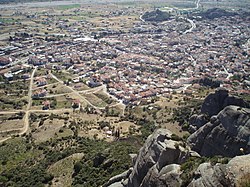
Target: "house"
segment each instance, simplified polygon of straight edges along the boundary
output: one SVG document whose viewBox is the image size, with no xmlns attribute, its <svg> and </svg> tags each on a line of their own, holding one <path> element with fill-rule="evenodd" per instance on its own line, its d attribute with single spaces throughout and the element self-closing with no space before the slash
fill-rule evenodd
<svg viewBox="0 0 250 187">
<path fill-rule="evenodd" d="M 43 108 L 41 109 L 45 110 L 48 110 L 50 107 L 50 101 L 47 100 L 43 102 Z"/>
<path fill-rule="evenodd" d="M 47 80 L 44 78 L 42 77 L 38 79 L 37 82 L 38 87 L 39 86 L 43 86 L 47 84 Z"/>
<path fill-rule="evenodd" d="M 92 79 L 88 82 L 88 86 L 92 87 L 91 88 L 100 86 L 102 84 L 100 82 L 94 79 Z"/>
<path fill-rule="evenodd" d="M 4 57 L 0 57 L 0 66 L 4 66 L 9 64 L 10 62 L 11 64 L 11 59 L 9 58 Z"/>
<path fill-rule="evenodd" d="M 13 74 L 11 73 L 5 73 L 4 76 L 6 79 L 10 81 L 11 80 L 13 80 Z"/>
<path fill-rule="evenodd" d="M 79 108 L 80 104 L 80 100 L 78 99 L 74 99 L 76 100 L 73 100 L 72 104 L 72 108 L 77 109 L 75 108 Z"/>
<path fill-rule="evenodd" d="M 46 96 L 47 92 L 45 89 L 39 89 L 41 90 L 36 90 L 33 95 L 32 97 L 35 98 L 43 97 Z"/>
<path fill-rule="evenodd" d="M 23 80 L 24 79 L 26 79 L 30 78 L 30 74 L 26 73 L 22 75 Z"/>
</svg>

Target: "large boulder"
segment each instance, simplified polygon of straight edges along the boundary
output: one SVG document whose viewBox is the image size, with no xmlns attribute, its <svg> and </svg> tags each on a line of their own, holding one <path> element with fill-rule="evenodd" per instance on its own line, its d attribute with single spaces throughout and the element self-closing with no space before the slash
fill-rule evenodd
<svg viewBox="0 0 250 187">
<path fill-rule="evenodd" d="M 195 176 L 192 181 L 188 186 L 189 187 L 213 187 L 215 186 L 220 187 L 224 187 L 247 186 L 246 184 L 250 182 L 249 175 L 250 177 L 250 155 L 246 155 L 242 156 L 239 156 L 235 157 L 227 164 L 221 164 L 211 165 L 211 163 L 204 163 L 199 166 L 195 173 Z"/>
<path fill-rule="evenodd" d="M 224 156 L 231 157 L 242 154 L 242 148 L 245 153 L 250 153 L 250 109 L 238 107 L 239 106 L 228 106 L 222 110 L 217 116 L 213 116 L 210 121 L 200 128 L 195 132 L 188 138 L 188 142 L 193 150 L 199 153 L 204 156 L 209 156 L 220 155 Z"/>
<path fill-rule="evenodd" d="M 185 184 L 185 178 L 182 179 L 182 175 L 181 164 L 185 163 L 189 157 L 200 157 L 200 155 L 194 151 L 191 151 L 189 147 L 180 141 L 176 141 L 171 139 L 173 136 L 171 132 L 165 129 L 159 129 L 149 136 L 143 147 L 141 148 L 134 164 L 133 168 L 121 174 L 111 178 L 108 183 L 103 186 L 116 187 L 163 187 L 167 186 L 172 187 L 179 187 Z M 234 158 L 227 164 L 222 164 L 218 163 L 214 166 L 211 162 L 201 164 L 190 177 L 191 177 L 191 182 L 187 183 L 189 187 L 212 187 L 216 186 L 221 187 L 227 186 L 228 187 L 234 187 L 243 181 L 249 180 L 250 172 L 250 155 L 239 156 Z M 234 111 L 238 111 L 241 116 L 238 116 L 240 121 L 248 121 L 241 113 L 249 114 L 249 109 L 239 109 L 239 107 L 226 107 L 218 116 L 213 116 L 208 125 L 200 128 L 205 128 L 204 139 L 219 123 L 224 123 L 224 118 L 227 118 L 227 114 L 235 116 Z M 247 134 L 250 129 L 237 127 L 237 119 L 232 120 L 232 121 L 234 127 L 227 126 L 223 127 L 228 130 L 228 134 L 232 133 L 236 130 L 241 129 L 237 135 L 239 139 L 247 139 Z M 247 149 L 241 149 L 241 154 L 247 154 Z M 218 151 L 221 147 L 222 143 L 219 143 L 219 147 L 213 148 Z M 217 135 L 213 143 L 215 143 L 220 135 Z M 201 147 L 209 144 L 201 143 Z M 232 145 L 234 148 L 235 144 Z"/>
<path fill-rule="evenodd" d="M 151 177 L 158 178 L 159 174 L 164 167 L 170 164 L 180 164 L 184 162 L 189 156 L 189 151 L 190 151 L 188 147 L 184 148 L 180 142 L 172 140 L 171 137 L 172 133 L 165 129 L 157 129 L 153 134 L 149 136 L 146 142 L 142 148 L 141 148 L 137 158 L 132 172 L 129 177 L 128 185 L 129 187 L 142 186 L 152 186 L 145 181 L 151 181 Z"/>
<path fill-rule="evenodd" d="M 241 107 L 245 108 L 249 108 L 250 107 L 249 103 L 238 97 L 229 95 L 228 90 L 227 90 L 223 88 L 218 88 L 215 92 L 210 94 L 205 98 L 203 103 L 201 107 L 201 113 L 192 115 L 190 119 L 189 120 L 189 132 L 192 133 L 207 123 L 212 116 L 217 114 L 226 107 L 232 105 Z"/>
<path fill-rule="evenodd" d="M 191 116 L 189 120 L 189 126 L 190 126 L 188 131 L 191 133 L 195 132 L 195 131 L 201 127 L 209 121 L 208 116 L 205 114 L 201 114 L 199 115 L 195 114 Z"/>
<path fill-rule="evenodd" d="M 223 88 L 219 88 L 214 92 L 216 93 L 212 93 L 207 96 L 204 101 L 201 108 L 201 112 L 202 114 L 206 114 L 211 117 L 212 116 L 218 114 L 221 110 L 227 106 L 232 105 L 248 108 L 249 108 L 249 104 L 242 99 L 235 96 L 229 96 L 228 92 L 229 91 Z"/>
<path fill-rule="evenodd" d="M 144 178 L 140 186 L 143 187 L 150 187 L 148 186 L 155 187 L 165 187 L 167 186 L 180 187 L 182 183 L 182 180 L 180 176 L 181 174 L 181 169 L 180 165 L 176 164 L 171 164 L 163 167 L 160 171 L 158 170 L 156 165 L 155 165 L 151 168 L 150 169 L 147 174 Z"/>
<path fill-rule="evenodd" d="M 147 139 L 144 145 L 140 150 L 136 159 L 134 163 L 133 169 L 127 180 L 124 178 L 127 173 L 125 172 L 124 174 L 116 176 L 110 179 L 108 183 L 111 187 L 113 181 L 117 185 L 123 184 L 124 186 L 131 187 L 170 186 L 180 186 L 181 182 L 180 175 L 181 173 L 179 164 L 181 164 L 187 160 L 190 156 L 194 155 L 199 156 L 198 154 L 190 150 L 190 149 L 184 142 L 180 141 L 172 140 L 176 139 L 171 132 L 166 129 L 158 129 L 151 135 Z"/>
</svg>

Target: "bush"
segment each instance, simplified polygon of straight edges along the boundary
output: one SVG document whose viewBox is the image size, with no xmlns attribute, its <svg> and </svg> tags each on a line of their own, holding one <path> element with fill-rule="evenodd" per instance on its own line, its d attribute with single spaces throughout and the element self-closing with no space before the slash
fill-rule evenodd
<svg viewBox="0 0 250 187">
<path fill-rule="evenodd" d="M 175 134 L 172 134 L 171 137 L 172 140 L 178 141 L 182 140 L 182 138 Z"/>
<path fill-rule="evenodd" d="M 77 175 L 83 167 L 82 163 L 78 161 L 78 163 L 77 161 L 74 165 L 74 171 Z"/>
</svg>

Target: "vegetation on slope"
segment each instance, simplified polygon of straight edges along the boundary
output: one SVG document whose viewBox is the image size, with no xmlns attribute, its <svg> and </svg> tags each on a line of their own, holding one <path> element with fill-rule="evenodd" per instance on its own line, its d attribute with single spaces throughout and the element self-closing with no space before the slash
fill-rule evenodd
<svg viewBox="0 0 250 187">
<path fill-rule="evenodd" d="M 73 182 L 72 186 L 99 186 L 104 183 L 113 176 L 126 170 L 130 167 L 131 161 L 129 154 L 138 152 L 133 143 L 129 143 L 125 141 L 118 141 L 110 143 L 99 140 L 95 140 L 73 136 L 47 141 L 43 143 L 37 144 L 34 143 L 30 135 L 26 135 L 26 137 L 15 138 L 0 145 L 0 156 L 1 160 L 0 165 L 1 170 L 0 173 L 0 186 L 43 186 L 46 184 L 51 184 L 54 177 L 49 170 L 50 166 L 63 159 L 75 153 L 83 153 L 84 155 L 83 159 L 74 164 Z"/>
</svg>

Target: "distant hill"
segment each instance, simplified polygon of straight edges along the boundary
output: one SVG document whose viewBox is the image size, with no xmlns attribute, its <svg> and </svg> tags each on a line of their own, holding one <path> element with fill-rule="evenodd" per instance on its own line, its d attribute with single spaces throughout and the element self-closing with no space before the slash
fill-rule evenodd
<svg viewBox="0 0 250 187">
<path fill-rule="evenodd" d="M 143 20 L 148 21 L 162 22 L 163 21 L 169 20 L 171 15 L 169 13 L 161 11 L 158 9 L 150 12 L 146 12 L 142 17 Z"/>
<path fill-rule="evenodd" d="M 238 14 L 234 12 L 230 12 L 219 8 L 211 8 L 213 9 L 209 9 L 206 11 L 201 13 L 200 16 L 201 16 L 206 19 L 213 19 L 222 17 L 227 16 L 225 17 L 237 15 Z"/>
</svg>

